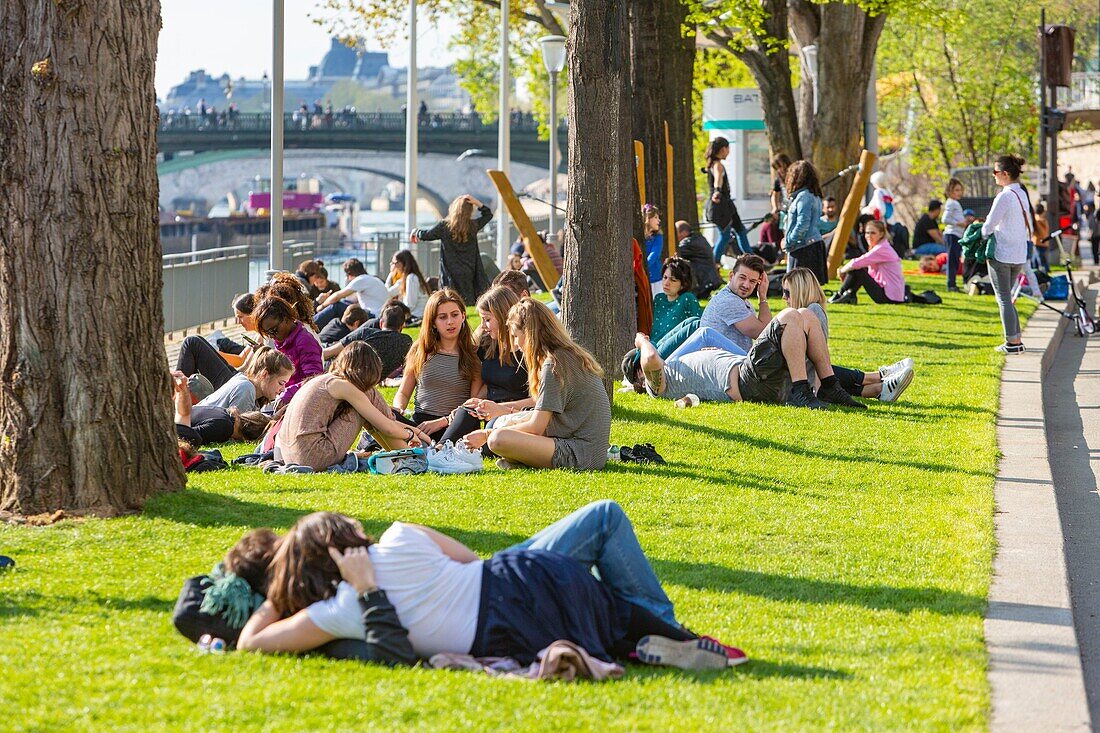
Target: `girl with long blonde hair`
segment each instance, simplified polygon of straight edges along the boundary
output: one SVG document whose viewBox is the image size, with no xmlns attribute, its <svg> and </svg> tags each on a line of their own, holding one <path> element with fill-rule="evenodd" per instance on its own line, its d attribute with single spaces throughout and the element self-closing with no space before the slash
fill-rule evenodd
<svg viewBox="0 0 1100 733">
<path fill-rule="evenodd" d="M 481 388 L 480 363 L 466 316 L 466 306 L 461 296 L 453 290 L 446 288 L 432 294 L 425 305 L 423 324 L 417 340 L 406 358 L 404 374 L 392 405 L 399 411 L 405 411 L 415 391 L 415 410 L 412 420 L 435 440 L 439 440 L 467 399 L 477 396 Z"/>
<path fill-rule="evenodd" d="M 416 243 L 423 241 L 441 241 L 440 283 L 442 287 L 455 289 L 466 302 L 474 302 L 489 286 L 489 279 L 485 271 L 477 244 L 477 234 L 492 219 L 492 210 L 471 195 L 464 195 L 455 199 L 450 205 L 447 217 L 429 229 L 417 229 L 410 233 L 410 241 Z M 476 210 L 477 218 L 473 218 Z"/>
<path fill-rule="evenodd" d="M 601 469 L 606 464 L 611 422 L 610 402 L 602 381 L 603 370 L 593 356 L 573 341 L 553 313 L 541 302 L 525 297 L 510 310 L 507 323 L 513 343 L 522 352 L 529 371 L 529 390 L 535 401 L 533 409 L 507 421 L 507 425 L 474 432 L 467 436 L 467 442 L 472 448 L 488 443 L 489 449 L 501 457 L 497 464 L 503 468 L 511 468 L 521 465 L 543 468 Z"/>
</svg>

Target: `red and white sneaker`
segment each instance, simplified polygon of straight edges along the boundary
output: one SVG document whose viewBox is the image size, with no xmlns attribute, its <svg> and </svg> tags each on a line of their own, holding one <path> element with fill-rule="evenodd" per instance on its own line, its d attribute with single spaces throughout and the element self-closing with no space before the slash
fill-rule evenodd
<svg viewBox="0 0 1100 733">
<path fill-rule="evenodd" d="M 715 643 L 724 650 L 727 658 L 727 666 L 731 667 L 746 663 L 749 659 L 743 650 L 739 648 L 723 644 L 712 637 L 708 636 L 701 636 L 700 639 L 709 641 Z"/>
<path fill-rule="evenodd" d="M 722 669 L 730 665 L 725 646 L 711 639 L 700 638 L 683 641 L 676 641 L 663 636 L 650 635 L 642 638 L 636 645 L 636 650 L 639 660 L 647 664 L 669 666 L 687 670 L 709 670 Z"/>
</svg>

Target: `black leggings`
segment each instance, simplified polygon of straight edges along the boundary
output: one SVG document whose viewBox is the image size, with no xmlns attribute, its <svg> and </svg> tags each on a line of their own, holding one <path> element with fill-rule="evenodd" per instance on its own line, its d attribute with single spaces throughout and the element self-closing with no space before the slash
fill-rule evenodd
<svg viewBox="0 0 1100 733">
<path fill-rule="evenodd" d="M 677 641 L 685 641 L 698 638 L 695 634 L 690 633 L 681 627 L 671 625 L 644 608 L 616 597 L 617 603 L 621 604 L 629 610 L 629 616 L 625 636 L 615 641 L 611 650 L 615 658 L 624 659 L 633 651 L 641 638 L 650 635 L 662 636 Z"/>
<path fill-rule="evenodd" d="M 181 371 L 188 376 L 198 373 L 207 378 L 216 391 L 238 373 L 204 338 L 197 336 L 189 336 L 183 341 L 177 362 L 177 370 Z"/>
<path fill-rule="evenodd" d="M 841 286 L 841 291 L 857 292 L 862 287 L 876 304 L 897 304 L 901 301 L 894 301 L 889 298 L 881 285 L 874 280 L 866 269 L 855 269 L 848 272 Z"/>
<path fill-rule="evenodd" d="M 460 408 L 455 413 L 451 423 L 442 434 L 441 440 L 456 443 L 465 436 L 481 427 L 481 421 L 471 415 L 467 410 Z"/>
</svg>

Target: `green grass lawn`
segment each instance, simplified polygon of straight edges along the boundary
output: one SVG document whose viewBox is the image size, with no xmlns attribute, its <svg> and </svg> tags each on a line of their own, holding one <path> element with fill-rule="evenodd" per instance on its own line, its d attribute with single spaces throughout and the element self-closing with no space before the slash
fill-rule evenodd
<svg viewBox="0 0 1100 733">
<path fill-rule="evenodd" d="M 115 520 L 67 521 L 45 528 L 0 526 L 0 552 L 18 558 L 18 570 L 0 575 L 0 728 L 42 730 L 398 730 L 607 730 L 985 729 L 989 703 L 982 627 L 993 557 L 992 488 L 997 456 L 994 422 L 1002 357 L 992 349 L 1001 340 L 994 299 L 947 295 L 942 306 L 835 306 L 830 309 L 834 360 L 869 370 L 908 355 L 917 361 L 917 378 L 898 404 L 871 402 L 866 412 L 818 412 L 752 404 L 704 405 L 691 411 L 636 395 L 616 394 L 612 443 L 653 442 L 670 463 L 660 468 L 612 464 L 604 473 L 497 471 L 459 477 L 269 476 L 246 469 L 190 477 L 187 491 L 152 500 L 143 515 Z M 544 684 L 417 668 L 399 670 L 313 658 L 202 655 L 171 627 L 170 614 L 183 579 L 208 570 L 246 529 L 261 525 L 283 530 L 304 512 L 334 510 L 356 516 L 376 535 L 394 518 L 432 524 L 487 556 L 587 502 L 610 497 L 622 503 L 686 625 L 745 648 L 753 662 L 731 671 L 707 674 L 631 666 L 624 680 L 605 684 Z M 943 285 L 939 278 L 910 278 L 916 290 Z"/>
</svg>

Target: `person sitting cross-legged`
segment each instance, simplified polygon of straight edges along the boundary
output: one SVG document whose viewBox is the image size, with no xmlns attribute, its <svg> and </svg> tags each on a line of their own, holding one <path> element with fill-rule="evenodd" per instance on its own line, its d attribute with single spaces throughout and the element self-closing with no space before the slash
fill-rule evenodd
<svg viewBox="0 0 1100 733">
<path fill-rule="evenodd" d="M 749 401 L 824 409 L 828 403 L 849 407 L 864 407 L 843 390 L 833 370 L 827 343 L 818 319 L 810 310 L 785 309 L 773 319 L 745 354 L 740 354 L 713 329 L 703 327 L 665 361 L 644 334 L 638 333 L 634 342 L 640 353 L 639 370 L 628 376 L 637 392 L 644 391 L 651 396 L 677 400 L 691 393 L 703 400 L 716 401 Z M 809 384 L 806 367 L 807 359 L 812 363 L 821 383 L 816 395 Z"/>
</svg>

